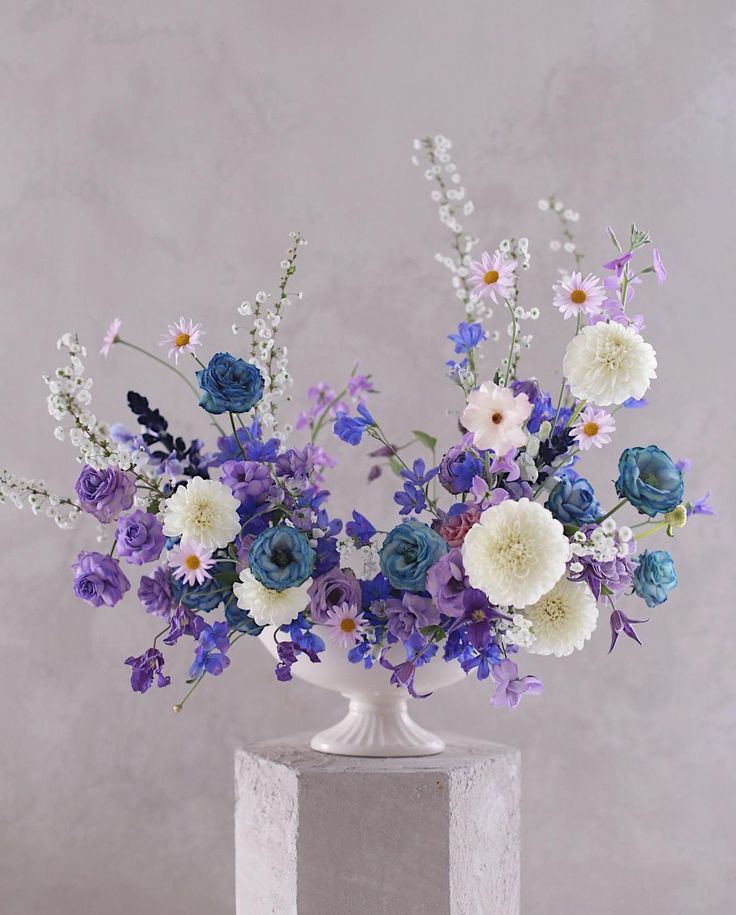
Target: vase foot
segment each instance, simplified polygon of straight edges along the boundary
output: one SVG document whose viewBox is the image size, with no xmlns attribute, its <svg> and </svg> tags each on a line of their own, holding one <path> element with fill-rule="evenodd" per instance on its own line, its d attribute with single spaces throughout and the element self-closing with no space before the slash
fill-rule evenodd
<svg viewBox="0 0 736 915">
<path fill-rule="evenodd" d="M 350 700 L 348 714 L 337 724 L 316 734 L 311 741 L 312 749 L 327 754 L 365 757 L 413 757 L 435 755 L 446 749 L 442 739 L 416 724 L 410 716 L 405 699 L 388 700 L 368 698 Z"/>
</svg>

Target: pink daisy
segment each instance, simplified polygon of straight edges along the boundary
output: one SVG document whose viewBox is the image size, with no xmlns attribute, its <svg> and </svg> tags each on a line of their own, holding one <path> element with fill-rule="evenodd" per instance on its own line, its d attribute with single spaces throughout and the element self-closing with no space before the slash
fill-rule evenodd
<svg viewBox="0 0 736 915">
<path fill-rule="evenodd" d="M 169 347 L 168 357 L 178 363 L 178 358 L 181 353 L 193 353 L 195 346 L 201 345 L 201 338 L 204 334 L 199 323 L 195 323 L 190 319 L 186 319 L 182 316 L 179 321 L 168 326 L 168 333 L 160 340 L 160 345 Z"/>
<path fill-rule="evenodd" d="M 589 315 L 600 313 L 602 305 L 606 297 L 606 293 L 599 279 L 592 274 L 588 274 L 583 280 L 581 272 L 573 272 L 570 276 L 566 277 L 552 287 L 555 294 L 553 303 L 555 307 L 559 308 L 565 318 L 576 317 L 582 313 Z"/>
<path fill-rule="evenodd" d="M 351 607 L 346 602 L 341 605 L 327 610 L 328 619 L 325 623 L 330 629 L 330 636 L 334 642 L 342 647 L 350 648 L 356 644 L 360 637 L 365 633 L 367 624 L 361 612 L 355 607 Z"/>
<path fill-rule="evenodd" d="M 572 435 L 577 441 L 580 450 L 588 450 L 593 447 L 601 447 L 611 442 L 611 435 L 615 430 L 616 426 L 612 415 L 605 410 L 588 406 L 583 409 L 572 429 Z"/>
<path fill-rule="evenodd" d="M 497 295 L 504 299 L 508 299 L 514 284 L 514 271 L 517 264 L 515 260 L 507 258 L 500 252 L 496 251 L 493 255 L 483 251 L 480 261 L 471 262 L 470 269 L 470 281 L 475 284 L 473 294 L 479 298 L 486 295 L 492 299 L 494 303 L 499 304 Z"/>
<path fill-rule="evenodd" d="M 170 550 L 168 560 L 173 570 L 174 577 L 184 581 L 190 586 L 202 584 L 212 577 L 209 570 L 215 563 L 212 552 L 201 545 L 193 542 L 181 542 Z"/>
<path fill-rule="evenodd" d="M 100 350 L 100 354 L 106 357 L 109 355 L 111 347 L 119 340 L 119 331 L 122 325 L 122 321 L 118 318 L 115 318 L 111 323 L 103 338 L 103 344 Z"/>
</svg>

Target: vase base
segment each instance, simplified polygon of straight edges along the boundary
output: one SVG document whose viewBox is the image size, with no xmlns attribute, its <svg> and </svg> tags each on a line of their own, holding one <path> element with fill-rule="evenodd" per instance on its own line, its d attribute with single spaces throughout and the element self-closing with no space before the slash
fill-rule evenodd
<svg viewBox="0 0 736 915">
<path fill-rule="evenodd" d="M 388 700 L 368 699 L 351 699 L 348 714 L 337 724 L 316 734 L 311 741 L 311 749 L 327 754 L 362 757 L 418 757 L 440 754 L 446 747 L 442 739 L 416 724 L 410 716 L 405 699 Z"/>
</svg>

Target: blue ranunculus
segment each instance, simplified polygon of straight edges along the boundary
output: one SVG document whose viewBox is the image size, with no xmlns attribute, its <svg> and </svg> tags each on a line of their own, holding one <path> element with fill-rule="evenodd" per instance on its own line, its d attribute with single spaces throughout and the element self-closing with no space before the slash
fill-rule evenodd
<svg viewBox="0 0 736 915">
<path fill-rule="evenodd" d="M 668 591 L 675 587 L 677 583 L 677 577 L 673 560 L 669 552 L 660 550 L 656 551 L 645 551 L 639 557 L 639 561 L 633 579 L 633 584 L 635 592 L 644 599 L 649 607 L 654 607 L 662 603 L 667 599 Z"/>
<path fill-rule="evenodd" d="M 591 484 L 585 478 L 579 477 L 573 480 L 566 478 L 561 479 L 552 491 L 545 505 L 555 518 L 562 523 L 580 526 L 594 522 L 602 515 L 601 507 L 596 498 Z"/>
<path fill-rule="evenodd" d="M 684 490 L 682 473 L 667 454 L 655 445 L 625 449 L 619 460 L 619 476 L 615 485 L 618 495 L 626 499 L 641 513 L 652 517 L 660 513 L 666 513 L 673 510 L 682 502 Z"/>
<path fill-rule="evenodd" d="M 426 575 L 429 568 L 447 552 L 447 542 L 427 525 L 412 519 L 398 525 L 388 534 L 380 552 L 380 569 L 394 588 L 415 592 L 419 592 L 425 589 Z"/>
<path fill-rule="evenodd" d="M 480 475 L 482 471 L 482 463 L 479 458 L 467 450 L 461 445 L 455 445 L 450 448 L 443 458 L 439 466 L 439 480 L 442 486 L 449 492 L 453 494 L 465 493 L 470 491 L 474 477 Z"/>
<path fill-rule="evenodd" d="M 265 587 L 272 590 L 282 591 L 303 584 L 313 571 L 316 559 L 315 550 L 311 547 L 305 534 L 290 526 L 283 524 L 265 530 L 256 539 L 249 550 L 249 567 L 255 578 Z"/>
<path fill-rule="evenodd" d="M 245 413 L 261 400 L 264 388 L 264 381 L 259 369 L 254 365 L 227 353 L 217 353 L 210 360 L 207 366 L 196 373 L 202 392 L 199 403 L 210 414 L 234 413 Z"/>
</svg>

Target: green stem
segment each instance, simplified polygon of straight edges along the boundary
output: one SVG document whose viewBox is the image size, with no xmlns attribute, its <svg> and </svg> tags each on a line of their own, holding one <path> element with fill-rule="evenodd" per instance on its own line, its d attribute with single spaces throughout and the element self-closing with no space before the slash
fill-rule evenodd
<svg viewBox="0 0 736 915">
<path fill-rule="evenodd" d="M 330 410 L 347 394 L 348 388 L 346 386 L 327 404 L 313 428 L 310 439 L 310 443 L 314 444 L 318 435 L 325 423 Z"/>
<path fill-rule="evenodd" d="M 192 685 L 185 695 L 183 699 L 179 703 L 174 706 L 174 712 L 180 713 L 183 709 L 184 705 L 189 698 L 205 677 L 205 674 L 202 674 Z"/>
<path fill-rule="evenodd" d="M 599 525 L 600 524 L 612 515 L 627 503 L 627 499 L 623 499 L 618 503 L 609 511 L 604 515 L 596 520 Z"/>
<path fill-rule="evenodd" d="M 568 420 L 565 427 L 566 428 L 570 427 L 577 418 L 584 408 L 587 402 L 588 401 L 584 399 L 580 401 Z"/>
<path fill-rule="evenodd" d="M 512 318 L 512 334 L 508 360 L 504 383 L 504 387 L 508 386 L 514 354 L 517 332 L 517 319 L 515 314 L 515 310 L 512 306 L 509 301 L 505 299 L 505 302 L 508 308 Z"/>
<path fill-rule="evenodd" d="M 670 526 L 671 522 L 664 521 L 656 524 L 648 530 L 636 535 L 635 540 L 640 540 Z"/>
<path fill-rule="evenodd" d="M 234 418 L 232 411 L 228 413 L 234 437 L 242 456 L 244 460 L 247 460 L 246 454 L 244 450 L 243 445 L 238 436 Z"/>
</svg>

